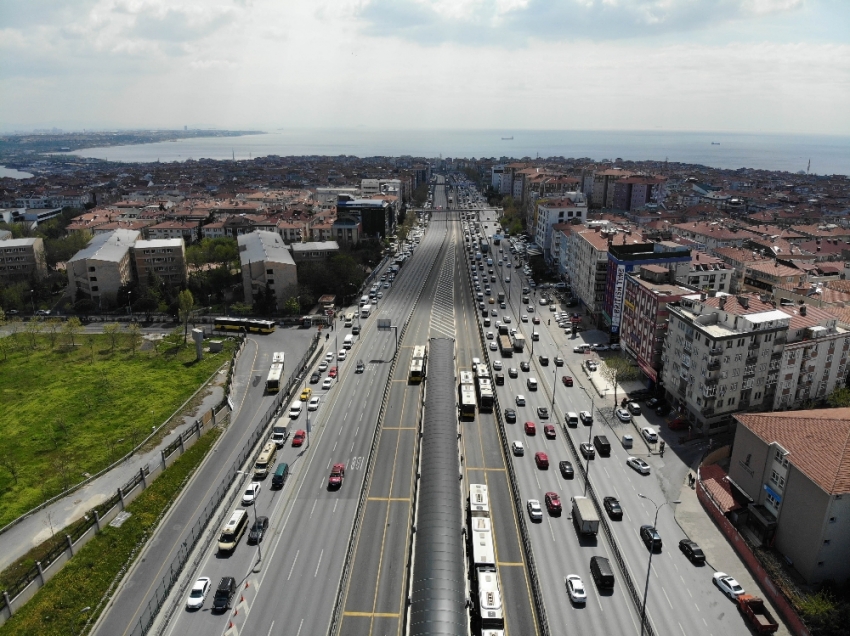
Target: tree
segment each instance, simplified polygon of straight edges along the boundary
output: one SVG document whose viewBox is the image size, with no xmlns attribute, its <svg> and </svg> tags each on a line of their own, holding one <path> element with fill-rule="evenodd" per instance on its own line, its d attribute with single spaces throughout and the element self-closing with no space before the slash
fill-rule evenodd
<svg viewBox="0 0 850 636">
<path fill-rule="evenodd" d="M 624 354 L 620 353 L 619 355 L 612 356 L 605 359 L 600 366 L 600 370 L 604 378 L 610 382 L 614 388 L 614 393 L 615 405 L 617 402 L 617 389 L 618 383 L 630 380 L 637 378 L 638 372 L 631 362 Z"/>
<path fill-rule="evenodd" d="M 142 341 L 141 328 L 135 322 L 127 326 L 128 343 L 134 356 Z"/>
<path fill-rule="evenodd" d="M 836 388 L 826 399 L 829 406 L 833 408 L 847 407 L 850 406 L 850 388 Z"/>
<path fill-rule="evenodd" d="M 290 296 L 285 302 L 283 308 L 285 314 L 290 315 L 296 315 L 300 314 L 300 305 L 296 296 Z"/>
<path fill-rule="evenodd" d="M 18 482 L 18 477 L 20 469 L 20 463 L 13 450 L 5 447 L 0 455 L 0 465 L 8 471 L 17 485 Z"/>
<path fill-rule="evenodd" d="M 95 354 L 96 338 L 95 334 L 89 334 L 87 338 L 87 343 L 89 350 L 90 360 L 90 364 L 94 363 Z"/>
<path fill-rule="evenodd" d="M 194 299 L 192 293 L 188 289 L 180 292 L 178 296 L 178 315 L 180 320 L 183 324 L 184 331 L 183 338 L 183 344 L 186 344 L 188 333 L 188 323 L 191 312 L 194 306 Z"/>
<path fill-rule="evenodd" d="M 117 344 L 118 338 L 119 333 L 121 328 L 118 323 L 109 323 L 103 327 L 103 332 L 108 338 L 110 342 L 110 353 L 114 353 L 115 348 Z"/>
<path fill-rule="evenodd" d="M 25 325 L 25 332 L 29 338 L 30 344 L 31 349 L 37 349 L 37 337 L 42 329 L 42 325 L 40 321 L 36 320 L 29 320 Z"/>
<path fill-rule="evenodd" d="M 64 334 L 68 339 L 68 343 L 72 347 L 76 346 L 76 338 L 82 330 L 82 325 L 78 317 L 70 317 L 64 324 L 62 330 Z"/>
<path fill-rule="evenodd" d="M 50 318 L 45 322 L 46 332 L 52 349 L 53 348 L 59 333 L 62 328 L 63 322 L 57 318 Z"/>
</svg>

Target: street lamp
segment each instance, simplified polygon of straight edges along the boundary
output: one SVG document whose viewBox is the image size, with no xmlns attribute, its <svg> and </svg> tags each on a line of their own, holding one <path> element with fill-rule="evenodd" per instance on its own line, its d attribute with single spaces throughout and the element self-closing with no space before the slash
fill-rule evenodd
<svg viewBox="0 0 850 636">
<path fill-rule="evenodd" d="M 33 315 L 35 314 L 34 299 L 34 291 L 32 288 L 30 291 L 31 297 L 32 309 Z"/>
<path fill-rule="evenodd" d="M 652 556 L 654 552 L 654 541 L 650 551 L 644 594 L 641 611 L 641 636 L 643 636 L 646 619 L 645 615 L 647 598 L 648 594 L 648 589 L 650 577 Z M 666 501 L 659 506 L 652 499 L 641 493 L 637 493 L 639 497 L 650 501 L 656 509 L 653 527 L 656 528 L 658 516 L 660 509 L 666 505 L 671 504 L 678 504 L 682 502 L 680 500 Z"/>
<path fill-rule="evenodd" d="M 131 296 L 132 292 L 128 290 L 128 311 L 130 315 L 131 321 L 132 323 L 132 307 Z"/>
<path fill-rule="evenodd" d="M 258 562 L 261 562 L 262 560 L 261 541 L 257 540 L 258 552 Z M 254 514 L 255 526 L 257 522 L 257 514 L 256 509 L 257 505 L 256 497 L 252 504 Z M 252 473 L 237 470 L 236 473 L 250 477 Z"/>
</svg>

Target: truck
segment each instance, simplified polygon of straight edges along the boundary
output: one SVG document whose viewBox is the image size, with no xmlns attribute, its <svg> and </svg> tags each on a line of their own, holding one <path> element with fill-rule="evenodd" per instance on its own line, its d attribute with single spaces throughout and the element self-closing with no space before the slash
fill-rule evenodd
<svg viewBox="0 0 850 636">
<path fill-rule="evenodd" d="M 599 524 L 599 517 L 595 507 L 592 501 L 586 497 L 578 496 L 571 497 L 572 507 L 572 514 L 573 520 L 578 530 L 582 534 L 588 534 L 597 535 Z"/>
<path fill-rule="evenodd" d="M 742 594 L 736 598 L 740 612 L 748 619 L 757 634 L 769 634 L 778 631 L 778 623 L 769 611 L 761 598 L 747 594 Z"/>
<path fill-rule="evenodd" d="M 512 357 L 513 353 L 513 345 L 509 336 L 507 335 L 499 335 L 498 342 L 502 356 L 505 357 Z"/>
<path fill-rule="evenodd" d="M 509 328 L 507 324 L 500 324 L 498 328 L 498 333 L 501 335 L 509 335 Z"/>
<path fill-rule="evenodd" d="M 273 427 L 272 440 L 278 448 L 282 448 L 284 445 L 288 436 L 288 428 L 289 418 L 286 416 L 281 416 L 275 423 Z"/>
<path fill-rule="evenodd" d="M 513 345 L 514 351 L 521 353 L 524 351 L 525 343 L 525 337 L 520 333 L 516 333 L 513 340 Z"/>
</svg>

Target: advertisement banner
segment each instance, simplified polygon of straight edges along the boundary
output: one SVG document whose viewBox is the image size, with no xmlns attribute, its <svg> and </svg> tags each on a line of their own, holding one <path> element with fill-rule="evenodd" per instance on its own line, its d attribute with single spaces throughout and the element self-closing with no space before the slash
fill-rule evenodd
<svg viewBox="0 0 850 636">
<path fill-rule="evenodd" d="M 617 268 L 614 293 L 613 305 L 611 315 L 611 333 L 618 333 L 621 321 L 624 292 L 626 269 L 625 264 L 621 264 Z"/>
</svg>

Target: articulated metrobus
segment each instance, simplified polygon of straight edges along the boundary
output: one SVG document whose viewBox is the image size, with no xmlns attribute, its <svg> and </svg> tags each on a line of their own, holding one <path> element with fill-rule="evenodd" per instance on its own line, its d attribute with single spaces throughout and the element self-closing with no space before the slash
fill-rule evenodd
<svg viewBox="0 0 850 636">
<path fill-rule="evenodd" d="M 426 372 L 426 363 L 427 351 L 425 345 L 417 345 L 419 346 L 414 346 L 413 353 L 409 369 L 409 382 L 416 383 L 420 382 L 424 379 Z"/>
<path fill-rule="evenodd" d="M 224 317 L 216 317 L 214 320 L 214 329 L 219 330 L 248 331 L 254 333 L 271 333 L 275 331 L 276 325 L 274 321 L 257 319 Z"/>
</svg>

